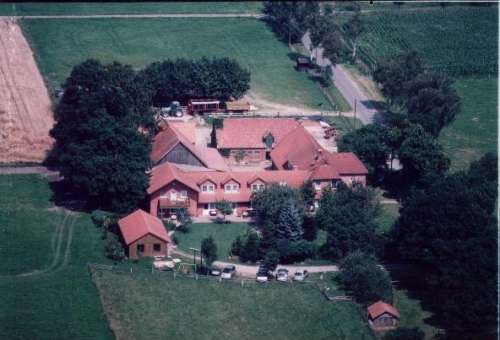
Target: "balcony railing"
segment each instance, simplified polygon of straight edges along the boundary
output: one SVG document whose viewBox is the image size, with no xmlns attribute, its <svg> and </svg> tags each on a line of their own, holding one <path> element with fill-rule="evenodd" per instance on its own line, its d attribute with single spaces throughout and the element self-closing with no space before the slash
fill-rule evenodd
<svg viewBox="0 0 500 340">
<path fill-rule="evenodd" d="M 160 198 L 159 201 L 159 207 L 160 209 L 179 208 L 188 208 L 190 205 L 190 199 L 187 198 L 183 199 L 172 200 L 168 198 Z"/>
</svg>

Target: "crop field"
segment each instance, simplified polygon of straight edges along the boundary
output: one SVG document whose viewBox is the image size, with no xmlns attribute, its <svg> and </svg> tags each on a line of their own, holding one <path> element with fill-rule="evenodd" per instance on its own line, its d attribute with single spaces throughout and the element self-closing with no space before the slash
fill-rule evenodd
<svg viewBox="0 0 500 340">
<path fill-rule="evenodd" d="M 415 49 L 423 55 L 431 71 L 441 71 L 456 77 L 474 75 L 496 75 L 498 71 L 498 7 L 471 7 L 458 6 L 444 9 L 434 8 L 428 10 L 400 11 L 372 11 L 361 14 L 367 21 L 368 31 L 357 40 L 359 56 L 370 68 L 374 69 L 380 60 L 411 49 Z"/>
<path fill-rule="evenodd" d="M 1 175 L 0 180 L 0 242 L 0 292 L 0 339 L 45 339 L 49 340 L 78 339 L 112 339 L 112 334 L 107 324 L 98 295 L 85 268 L 86 261 L 105 261 L 102 242 L 97 229 L 93 226 L 88 215 L 83 213 L 73 213 L 62 209 L 54 209 L 48 182 L 38 175 Z"/>
<path fill-rule="evenodd" d="M 315 83 L 305 75 L 296 71 L 294 55 L 286 45 L 278 41 L 271 30 L 264 22 L 249 18 L 157 18 L 153 19 L 139 18 L 121 19 L 85 19 L 73 20 L 63 19 L 41 20 L 25 20 L 21 22 L 25 34 L 36 54 L 39 66 L 50 89 L 60 88 L 74 66 L 90 58 L 98 59 L 105 63 L 116 61 L 141 69 L 153 62 L 176 58 L 199 59 L 203 55 L 210 57 L 226 57 L 233 58 L 251 72 L 251 94 L 263 100 L 301 108 L 311 108 L 317 110 L 318 103 L 325 102 L 324 110 L 333 110 L 325 101 L 325 97 Z"/>
<path fill-rule="evenodd" d="M 470 162 L 478 159 L 487 152 L 491 150 L 494 154 L 498 154 L 498 78 L 481 78 L 477 79 L 471 78 L 456 80 L 454 87 L 462 99 L 462 107 L 451 126 L 444 128 L 439 137 L 439 142 L 445 149 L 447 156 L 451 161 L 451 170 L 466 170 L 469 166 Z"/>
<path fill-rule="evenodd" d="M 254 284 L 242 286 L 235 282 L 221 282 L 215 281 L 153 276 L 149 274 L 125 275 L 96 271 L 94 276 L 108 316 L 118 339 L 161 339 L 167 337 L 171 339 L 262 339 L 270 337 L 274 339 L 370 339 L 374 338 L 365 326 L 361 325 L 361 315 L 352 303 L 331 303 L 325 300 L 314 284 Z"/>
<path fill-rule="evenodd" d="M 15 16 L 44 15 L 92 15 L 115 14 L 190 14 L 194 13 L 201 14 L 256 14 L 261 12 L 262 8 L 262 2 L 185 2 L 153 2 L 149 3 L 139 2 L 133 3 L 121 2 L 118 7 L 115 3 L 91 3 L 87 2 L 75 3 L 6 3 L 0 4 L 0 15 Z"/>
</svg>

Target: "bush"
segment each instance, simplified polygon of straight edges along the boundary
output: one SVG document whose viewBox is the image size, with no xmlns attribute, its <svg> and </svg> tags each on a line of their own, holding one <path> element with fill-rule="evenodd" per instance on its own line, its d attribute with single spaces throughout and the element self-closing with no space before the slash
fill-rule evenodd
<svg viewBox="0 0 500 340">
<path fill-rule="evenodd" d="M 190 225 L 188 224 L 181 224 L 177 226 L 175 230 L 185 234 L 189 233 L 190 229 Z"/>
<path fill-rule="evenodd" d="M 230 249 L 231 254 L 237 256 L 241 256 L 243 248 L 243 243 L 242 238 L 241 236 L 237 236 L 235 240 L 235 241 L 232 242 L 231 247 L 231 251 Z"/>
<path fill-rule="evenodd" d="M 113 234 L 108 234 L 107 238 L 107 242 L 105 246 L 105 250 L 107 254 L 107 257 L 113 260 L 118 261 L 122 261 L 125 257 L 125 253 L 124 249 L 122 245 L 118 240 L 117 236 Z"/>
<path fill-rule="evenodd" d="M 172 235 L 172 243 L 173 241 L 174 245 L 178 245 L 180 241 L 179 240 L 177 236 L 176 235 Z"/>
<path fill-rule="evenodd" d="M 110 212 L 101 210 L 94 210 L 91 214 L 91 218 L 95 225 L 99 227 L 101 227 L 106 217 L 113 217 L 114 214 Z"/>
<path fill-rule="evenodd" d="M 310 258 L 314 258 L 318 250 L 317 245 L 313 243 L 302 240 L 296 242 L 292 242 L 286 239 L 278 240 L 277 249 L 280 256 L 280 263 L 285 264 L 289 264 L 303 261 Z"/>
</svg>

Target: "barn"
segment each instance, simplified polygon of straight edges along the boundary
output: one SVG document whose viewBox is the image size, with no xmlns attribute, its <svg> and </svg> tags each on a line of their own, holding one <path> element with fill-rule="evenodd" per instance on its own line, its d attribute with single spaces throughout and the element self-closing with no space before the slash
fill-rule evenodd
<svg viewBox="0 0 500 340">
<path fill-rule="evenodd" d="M 119 220 L 118 223 L 121 233 L 128 249 L 128 258 L 135 259 L 141 257 L 167 256 L 170 253 L 168 248 L 171 241 L 165 227 L 160 219 L 149 214 L 144 211 L 139 209 L 127 216 Z"/>
<path fill-rule="evenodd" d="M 397 327 L 400 316 L 399 312 L 392 306 L 382 301 L 379 301 L 368 307 L 368 320 L 370 327 L 376 330 L 384 330 L 393 328 Z"/>
</svg>

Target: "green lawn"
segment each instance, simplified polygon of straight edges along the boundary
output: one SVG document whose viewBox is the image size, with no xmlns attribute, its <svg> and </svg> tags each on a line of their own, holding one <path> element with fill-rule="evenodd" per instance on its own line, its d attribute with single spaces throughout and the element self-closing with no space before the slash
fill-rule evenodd
<svg viewBox="0 0 500 340">
<path fill-rule="evenodd" d="M 261 13 L 263 7 L 261 2 L 170 2 L 166 3 L 158 2 L 114 3 L 8 3 L 0 4 L 0 15 L 14 16 L 45 15 L 91 15 L 114 14 L 209 14 L 217 13 L 222 14 Z"/>
<path fill-rule="evenodd" d="M 444 147 L 447 155 L 451 161 L 451 170 L 462 170 L 467 169 L 471 161 L 477 160 L 486 152 L 491 151 L 497 154 L 498 150 L 498 78 L 467 78 L 457 80 L 454 86 L 462 100 L 462 106 L 460 111 L 452 125 L 444 129 L 439 137 L 439 141 Z"/>
<path fill-rule="evenodd" d="M 278 41 L 271 30 L 264 22 L 249 18 L 213 18 L 139 19 L 93 19 L 27 20 L 21 21 L 23 30 L 35 52 L 39 66 L 50 89 L 60 88 L 60 83 L 64 82 L 73 67 L 89 58 L 94 58 L 106 63 L 116 60 L 124 64 L 129 64 L 139 70 L 153 62 L 173 58 L 199 59 L 203 55 L 210 57 L 230 57 L 238 61 L 240 65 L 251 72 L 251 93 L 265 100 L 291 106 L 313 109 L 317 109 L 318 103 L 324 102 L 324 110 L 333 110 L 313 80 L 305 74 L 295 71 L 295 56 L 286 45 Z"/>
<path fill-rule="evenodd" d="M 381 233 L 389 231 L 392 227 L 394 223 L 399 216 L 399 212 L 400 204 L 382 204 L 382 210 L 380 215 L 376 220 L 379 227 L 377 232 Z"/>
<path fill-rule="evenodd" d="M 94 227 L 88 214 L 81 213 L 69 214 L 64 210 L 52 211 L 51 194 L 47 181 L 36 175 L 1 175 L 0 180 L 0 254 L 0 289 L 1 293 L 0 301 L 0 339 L 113 339 L 112 335 L 102 310 L 97 292 L 90 279 L 85 267 L 87 261 L 104 262 L 103 244 L 99 237 L 99 230 Z"/>
<path fill-rule="evenodd" d="M 190 232 L 185 234 L 178 232 L 175 233 L 180 242 L 178 248 L 188 253 L 193 254 L 189 247 L 200 249 L 202 239 L 209 236 L 212 236 L 217 246 L 217 251 L 218 259 L 222 261 L 227 261 L 231 246 L 231 243 L 235 240 L 236 236 L 240 236 L 244 234 L 247 229 L 252 227 L 247 223 L 196 223 L 192 224 Z"/>
<path fill-rule="evenodd" d="M 277 339 L 369 339 L 373 337 L 366 327 L 361 324 L 361 315 L 351 303 L 331 303 L 326 301 L 314 284 L 280 284 L 258 285 L 254 283 L 242 286 L 236 282 L 219 282 L 215 280 L 200 280 L 154 276 L 147 274 L 121 275 L 109 272 L 95 272 L 94 279 L 97 283 L 111 323 L 114 327 L 118 338 L 135 339 L 161 339 L 167 337 L 171 339 L 260 339 L 268 338 Z"/>
</svg>

